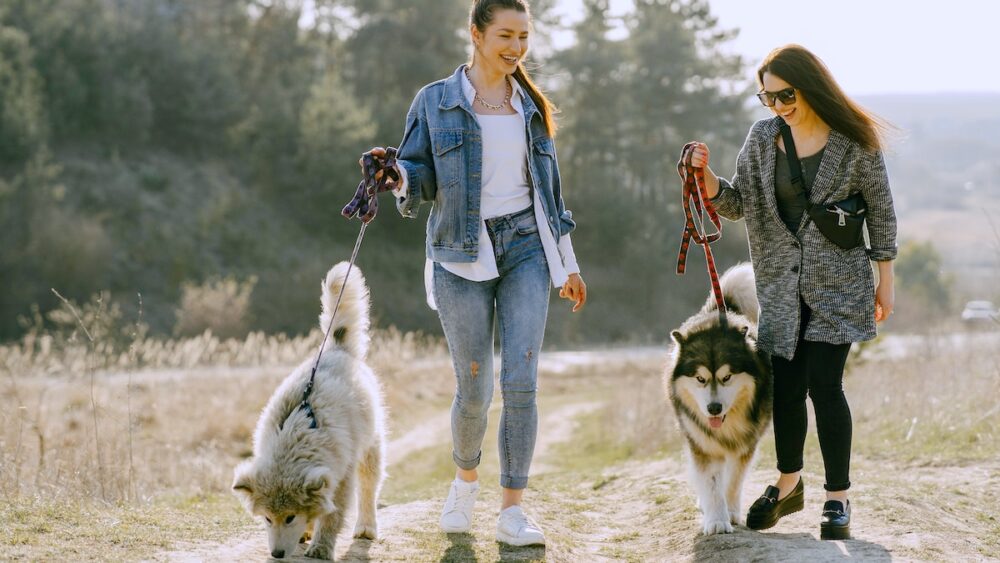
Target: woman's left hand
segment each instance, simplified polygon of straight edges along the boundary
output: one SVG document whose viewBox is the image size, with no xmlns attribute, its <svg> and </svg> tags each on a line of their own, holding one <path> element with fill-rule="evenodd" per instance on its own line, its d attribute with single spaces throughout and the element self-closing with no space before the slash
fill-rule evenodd
<svg viewBox="0 0 1000 563">
<path fill-rule="evenodd" d="M 576 312 L 582 309 L 587 299 L 587 290 L 586 285 L 578 273 L 574 273 L 569 275 L 568 279 L 560 289 L 559 296 L 563 298 L 576 302 L 571 311 Z"/>
<path fill-rule="evenodd" d="M 887 280 L 881 279 L 875 293 L 875 318 L 876 322 L 883 322 L 892 314 L 894 306 L 894 289 L 891 277 Z"/>
</svg>

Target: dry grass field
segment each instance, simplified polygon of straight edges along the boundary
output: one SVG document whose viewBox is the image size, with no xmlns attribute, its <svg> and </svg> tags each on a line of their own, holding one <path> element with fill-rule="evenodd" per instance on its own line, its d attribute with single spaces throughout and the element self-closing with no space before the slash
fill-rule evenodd
<svg viewBox="0 0 1000 563">
<path fill-rule="evenodd" d="M 497 506 L 495 416 L 484 444 L 483 489 L 473 533 L 447 536 L 436 532 L 436 517 L 451 471 L 448 417 L 453 375 L 443 342 L 429 337 L 380 330 L 376 335 L 370 359 L 382 380 L 391 415 L 390 466 L 380 505 L 381 538 L 373 542 L 344 538 L 338 545 L 338 560 L 415 561 L 532 560 L 568 561 L 805 560 L 989 560 L 1000 556 L 1000 406 L 1000 332 L 983 332 L 941 336 L 888 337 L 860 349 L 852 358 L 846 383 L 855 421 L 854 471 L 855 541 L 819 542 L 817 521 L 822 499 L 822 463 L 813 433 L 806 444 L 807 509 L 762 535 L 742 528 L 732 535 L 702 538 L 693 494 L 685 479 L 682 444 L 660 382 L 665 348 L 543 353 L 540 386 L 541 429 L 532 482 L 524 502 L 548 530 L 549 547 L 514 549 L 495 543 L 492 533 Z M 39 336 L 0 351 L 0 560 L 267 560 L 265 534 L 228 493 L 233 466 L 249 452 L 251 432 L 264 402 L 291 365 L 314 354 L 320 335 L 280 340 L 255 334 L 243 341 L 220 342 L 209 335 L 170 343 L 141 342 L 110 356 L 85 339 L 61 341 Z M 746 505 L 773 476 L 773 445 L 767 436 L 743 495 Z"/>
</svg>

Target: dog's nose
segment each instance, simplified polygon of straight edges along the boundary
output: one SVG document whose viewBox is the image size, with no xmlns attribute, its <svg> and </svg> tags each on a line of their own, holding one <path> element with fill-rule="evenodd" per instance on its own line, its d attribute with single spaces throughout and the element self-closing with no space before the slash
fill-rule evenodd
<svg viewBox="0 0 1000 563">
<path fill-rule="evenodd" d="M 722 412 L 722 407 L 721 403 L 717 402 L 713 402 L 708 405 L 707 409 L 710 415 L 717 416 Z"/>
<path fill-rule="evenodd" d="M 285 551 L 283 550 L 275 550 L 271 552 L 271 556 L 276 559 L 281 559 L 285 556 Z"/>
</svg>

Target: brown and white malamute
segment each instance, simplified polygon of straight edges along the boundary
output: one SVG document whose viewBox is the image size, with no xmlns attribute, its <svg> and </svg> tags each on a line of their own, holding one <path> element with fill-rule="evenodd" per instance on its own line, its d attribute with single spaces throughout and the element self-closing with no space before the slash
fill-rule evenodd
<svg viewBox="0 0 1000 563">
<path fill-rule="evenodd" d="M 758 308 L 752 267 L 748 262 L 729 269 L 720 280 L 727 309 L 726 327 L 721 326 L 717 305 L 712 294 L 699 312 L 688 319 L 671 335 L 675 342 L 665 376 L 665 382 L 680 428 L 686 437 L 690 458 L 690 479 L 695 489 L 703 516 L 704 534 L 728 533 L 733 531 L 732 524 L 744 524 L 740 503 L 743 480 L 755 454 L 759 440 L 770 422 L 772 414 L 773 380 L 769 355 L 758 351 L 756 347 Z"/>
</svg>

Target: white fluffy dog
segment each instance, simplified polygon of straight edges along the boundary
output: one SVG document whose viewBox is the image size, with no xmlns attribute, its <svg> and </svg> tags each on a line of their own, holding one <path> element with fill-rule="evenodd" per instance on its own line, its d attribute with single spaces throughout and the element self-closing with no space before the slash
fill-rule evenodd
<svg viewBox="0 0 1000 563">
<path fill-rule="evenodd" d="M 312 391 L 304 401 L 304 393 L 316 358 L 306 360 L 286 378 L 273 394 L 258 421 L 253 442 L 253 457 L 236 467 L 233 489 L 251 514 L 262 517 L 266 524 L 270 554 L 277 559 L 292 555 L 304 534 L 311 526 L 312 538 L 305 556 L 330 560 L 334 555 L 335 540 L 343 525 L 344 515 L 358 488 L 358 516 L 354 537 L 374 539 L 377 533 L 376 506 L 378 492 L 383 478 L 384 414 L 379 383 L 365 360 L 369 342 L 368 292 L 362 273 L 356 267 L 351 270 L 332 332 L 332 342 L 328 342 L 316 372 Z M 322 313 L 319 326 L 325 333 L 330 326 L 337 297 L 345 281 L 349 264 L 341 262 L 329 270 L 322 288 Z"/>
</svg>

